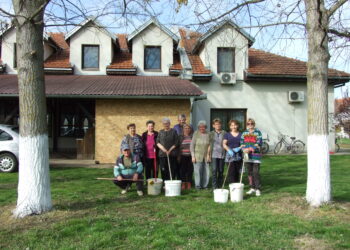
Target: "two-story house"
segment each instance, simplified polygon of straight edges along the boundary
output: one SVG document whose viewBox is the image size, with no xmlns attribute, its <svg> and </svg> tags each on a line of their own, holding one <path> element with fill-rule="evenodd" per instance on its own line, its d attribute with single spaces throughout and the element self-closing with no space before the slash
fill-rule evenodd
<svg viewBox="0 0 350 250">
<path fill-rule="evenodd" d="M 184 113 L 189 117 L 195 128 L 198 120 L 206 120 L 209 125 L 212 119 L 218 117 L 223 119 L 225 129 L 229 119 L 237 119 L 244 127 L 246 118 L 251 117 L 255 119 L 259 128 L 268 135 L 273 143 L 277 140 L 278 131 L 306 141 L 307 135 L 306 62 L 304 62 L 251 48 L 255 40 L 231 21 L 224 21 L 203 34 L 182 28 L 171 30 L 152 18 L 130 34 L 111 34 L 94 20 L 89 19 L 65 35 L 61 33 L 49 33 L 43 39 L 45 50 L 46 91 L 47 97 L 50 144 L 51 151 L 76 151 L 76 139 L 84 136 L 87 130 L 94 130 L 95 159 L 101 162 L 114 162 L 119 151 L 119 147 L 122 136 L 127 133 L 126 126 L 130 123 L 136 123 L 138 133 L 145 131 L 145 122 L 150 119 L 155 120 L 157 130 L 161 129 L 161 119 L 168 116 L 175 126 L 177 115 Z M 11 28 L 0 36 L 2 46 L 0 54 L 2 69 L 0 76 L 0 123 L 18 123 L 18 93 L 15 60 L 15 29 Z M 333 113 L 333 89 L 335 84 L 340 85 L 350 80 L 350 73 L 329 69 L 329 112 Z"/>
</svg>

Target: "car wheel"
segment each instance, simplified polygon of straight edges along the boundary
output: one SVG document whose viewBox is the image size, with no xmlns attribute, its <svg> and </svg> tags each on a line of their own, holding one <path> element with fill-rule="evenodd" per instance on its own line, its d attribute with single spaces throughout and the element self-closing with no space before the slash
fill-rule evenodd
<svg viewBox="0 0 350 250">
<path fill-rule="evenodd" d="M 13 172 L 17 171 L 18 167 L 18 163 L 17 159 L 13 154 L 9 153 L 4 153 L 0 154 L 0 172 Z"/>
</svg>

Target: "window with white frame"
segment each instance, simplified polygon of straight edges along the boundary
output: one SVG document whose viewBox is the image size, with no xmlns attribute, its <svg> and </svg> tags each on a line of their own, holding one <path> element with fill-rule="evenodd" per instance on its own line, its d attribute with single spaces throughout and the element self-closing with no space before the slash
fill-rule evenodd
<svg viewBox="0 0 350 250">
<path fill-rule="evenodd" d="M 89 69 L 98 70 L 99 68 L 99 45 L 82 45 L 82 68 L 85 69 Z"/>
<path fill-rule="evenodd" d="M 161 47 L 159 46 L 146 46 L 144 52 L 144 69 L 147 70 L 161 70 Z"/>
<path fill-rule="evenodd" d="M 230 72 L 234 73 L 235 71 L 235 49 L 230 47 L 218 47 L 217 50 L 217 71 L 218 73 L 225 72 Z"/>
</svg>

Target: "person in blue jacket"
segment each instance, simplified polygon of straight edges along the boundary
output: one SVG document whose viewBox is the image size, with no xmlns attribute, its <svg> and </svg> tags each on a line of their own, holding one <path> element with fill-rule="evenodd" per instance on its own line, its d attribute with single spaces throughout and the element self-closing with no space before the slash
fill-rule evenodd
<svg viewBox="0 0 350 250">
<path fill-rule="evenodd" d="M 114 183 L 122 189 L 121 194 L 126 194 L 132 183 L 136 182 L 137 189 L 137 193 L 139 196 L 143 196 L 143 165 L 138 155 L 131 153 L 130 148 L 128 144 L 123 144 L 121 148 L 122 154 L 118 158 L 116 164 L 114 168 L 114 174 L 115 178 Z"/>
</svg>

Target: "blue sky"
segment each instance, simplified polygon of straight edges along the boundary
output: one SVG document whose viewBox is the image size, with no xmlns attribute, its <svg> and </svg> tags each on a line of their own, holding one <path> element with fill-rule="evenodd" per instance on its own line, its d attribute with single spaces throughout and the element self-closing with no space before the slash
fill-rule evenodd
<svg viewBox="0 0 350 250">
<path fill-rule="evenodd" d="M 127 12 L 132 12 L 131 14 L 121 15 L 123 11 L 123 1 L 99 0 L 100 1 L 74 0 L 72 2 L 78 5 L 81 3 L 87 15 L 100 15 L 97 13 L 106 13 L 98 19 L 104 25 L 110 28 L 112 32 L 119 33 L 131 33 L 138 26 L 154 15 L 164 24 L 168 26 L 185 26 L 192 30 L 205 31 L 216 23 L 211 23 L 207 25 L 194 25 L 201 21 L 216 17 L 236 5 L 237 1 L 231 0 L 207 0 L 199 1 L 189 0 L 188 5 L 179 7 L 176 0 L 138 1 L 132 1 L 128 6 Z M 304 30 L 298 27 L 290 26 L 286 29 L 282 26 L 275 26 L 262 29 L 251 27 L 261 23 L 271 22 L 282 21 L 286 14 L 287 10 L 291 10 L 294 6 L 289 5 L 294 1 L 286 0 L 268 0 L 262 4 L 251 6 L 248 13 L 247 8 L 242 9 L 239 13 L 228 16 L 238 25 L 244 27 L 246 31 L 256 39 L 253 47 L 259 49 L 305 61 L 307 60 L 307 52 L 306 35 Z M 348 40 L 345 47 L 337 41 L 330 42 L 330 50 L 331 58 L 329 67 L 348 72 L 350 72 L 350 45 Z M 58 16 L 65 17 L 61 6 L 62 1 L 53 1 L 46 9 L 47 13 L 53 16 Z M 343 12 L 343 18 L 346 24 L 349 28 L 350 12 L 350 0 L 343 8 L 348 11 Z M 75 6 L 70 5 L 66 2 L 68 9 L 68 16 L 73 17 L 81 14 Z M 300 11 L 290 12 L 288 18 L 289 21 L 304 21 L 298 14 Z M 10 0 L 0 0 L 0 4 L 1 8 L 13 12 Z M 61 31 L 66 32 L 73 28 L 71 25 L 67 27 L 49 27 L 48 30 L 53 31 Z M 62 23 L 62 21 L 48 16 L 47 20 L 51 23 Z M 335 97 L 341 97 L 340 88 L 335 90 Z M 78 23 L 83 19 L 80 18 L 73 18 L 72 23 Z M 336 47 L 342 47 L 339 49 L 332 49 Z M 350 88 L 349 82 L 346 86 Z M 301 12 L 303 7 L 301 4 Z"/>
</svg>

